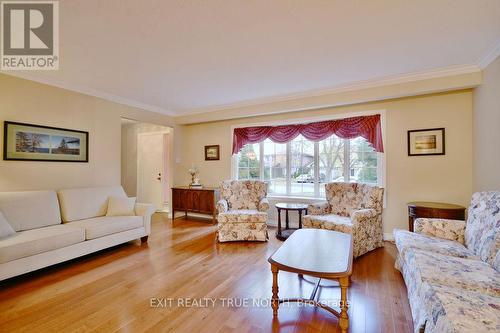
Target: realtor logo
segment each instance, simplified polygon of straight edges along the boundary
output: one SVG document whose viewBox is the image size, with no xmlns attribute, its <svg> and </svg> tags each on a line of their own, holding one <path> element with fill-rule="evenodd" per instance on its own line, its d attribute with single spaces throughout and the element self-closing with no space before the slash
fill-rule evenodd
<svg viewBox="0 0 500 333">
<path fill-rule="evenodd" d="M 59 53 L 58 1 L 1 1 L 1 34 L 2 38 L 1 43 L 1 59 L 0 70 L 57 70 L 59 65 Z"/>
</svg>

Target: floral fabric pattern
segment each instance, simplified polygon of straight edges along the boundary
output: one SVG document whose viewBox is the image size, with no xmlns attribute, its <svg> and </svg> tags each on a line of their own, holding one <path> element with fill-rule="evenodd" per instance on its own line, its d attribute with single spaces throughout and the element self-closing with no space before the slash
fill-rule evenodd
<svg viewBox="0 0 500 333">
<path fill-rule="evenodd" d="M 313 204 L 308 206 L 308 215 L 304 216 L 304 227 L 332 230 L 352 234 L 353 238 L 353 254 L 355 258 L 384 245 L 383 244 L 382 221 L 382 202 L 384 189 L 364 184 L 348 183 L 328 183 L 325 187 L 327 202 Z"/>
<path fill-rule="evenodd" d="M 234 241 L 265 241 L 268 239 L 267 232 L 267 211 L 269 208 L 269 203 L 266 197 L 267 193 L 267 186 L 264 182 L 256 181 L 223 181 L 221 184 L 221 199 L 217 204 L 218 214 L 218 238 L 219 242 Z"/>
<path fill-rule="evenodd" d="M 493 264 L 498 251 L 500 247 L 500 191 L 491 191 L 487 192 L 480 192 L 474 193 L 469 207 L 467 224 L 465 232 L 465 244 L 473 253 L 481 257 L 483 261 Z"/>
<path fill-rule="evenodd" d="M 424 284 L 422 289 L 423 297 L 426 301 L 424 310 L 428 317 L 425 327 L 425 333 L 443 333 L 472 332 L 491 333 L 500 331 L 500 300 L 498 296 L 496 297 L 474 292 L 467 292 L 457 289 L 441 285 L 434 285 Z"/>
<path fill-rule="evenodd" d="M 308 207 L 308 214 L 313 215 L 323 215 L 330 214 L 330 204 L 327 202 L 323 202 L 325 203 L 319 203 L 309 204 Z"/>
<path fill-rule="evenodd" d="M 395 229 L 394 234 L 396 245 L 399 251 L 396 266 L 402 272 L 408 291 L 415 331 L 455 333 L 460 332 L 500 332 L 500 256 L 499 252 L 500 206 L 500 192 L 478 192 L 473 195 L 469 209 L 469 216 L 464 228 L 464 222 L 436 219 L 416 219 L 414 228 L 418 233 Z"/>
<path fill-rule="evenodd" d="M 259 211 L 262 212 L 266 212 L 268 211 L 270 207 L 269 202 L 267 198 L 262 198 L 259 203 L 258 208 Z"/>
<path fill-rule="evenodd" d="M 218 213 L 222 213 L 227 212 L 229 208 L 228 209 L 228 204 L 226 200 L 224 199 L 222 199 L 218 201 L 216 205 L 216 210 L 217 208 Z"/>
<path fill-rule="evenodd" d="M 408 230 L 395 229 L 393 232 L 396 246 L 400 254 L 402 254 L 409 249 L 419 249 L 451 256 L 463 258 L 470 258 L 479 259 L 474 254 L 463 245 L 457 242 L 429 236 L 407 231 Z"/>
<path fill-rule="evenodd" d="M 230 223 L 218 224 L 218 231 L 217 236 L 219 242 L 238 241 L 267 241 L 268 237 L 267 229 L 267 225 L 264 223 L 255 223 Z"/>
<path fill-rule="evenodd" d="M 407 266 L 410 273 L 420 284 L 427 282 L 433 285 L 435 284 L 444 285 L 454 288 L 482 293 L 494 296 L 500 296 L 500 277 L 496 271 L 489 265 L 479 260 L 459 258 L 413 249 L 404 253 L 404 261 Z"/>
<path fill-rule="evenodd" d="M 260 181 L 252 181 L 248 180 L 246 181 L 223 181 L 221 184 L 221 197 L 227 201 L 229 210 L 239 210 L 244 209 L 257 210 L 259 206 L 260 201 L 267 196 L 267 184 Z"/>
<path fill-rule="evenodd" d="M 218 216 L 218 223 L 237 223 L 248 222 L 267 223 L 267 213 L 256 211 L 258 210 L 231 210 L 224 213 L 220 213 Z"/>
<path fill-rule="evenodd" d="M 457 220 L 440 219 L 432 218 L 419 218 L 414 221 L 414 231 L 417 233 L 449 240 L 456 241 L 464 245 L 465 221 Z"/>
</svg>

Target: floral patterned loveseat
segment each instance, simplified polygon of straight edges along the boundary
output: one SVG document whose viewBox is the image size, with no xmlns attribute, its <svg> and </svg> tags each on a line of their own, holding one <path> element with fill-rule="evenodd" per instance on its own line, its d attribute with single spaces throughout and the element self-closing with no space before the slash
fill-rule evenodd
<svg viewBox="0 0 500 333">
<path fill-rule="evenodd" d="M 403 230 L 395 230 L 394 235 L 398 253 L 396 267 L 401 271 L 406 284 L 413 318 L 415 332 L 437 332 L 441 333 L 476 332 L 500 332 L 500 191 L 474 193 L 472 198 L 467 222 L 454 220 L 434 219 L 416 219 L 414 223 L 415 233 Z"/>
<path fill-rule="evenodd" d="M 305 228 L 315 228 L 332 230 L 340 232 L 352 234 L 353 238 L 353 253 L 354 257 L 360 256 L 370 251 L 383 246 L 382 216 L 383 198 L 384 189 L 378 187 L 365 184 L 351 183 L 327 183 L 325 187 L 327 202 L 309 205 L 308 208 L 308 215 L 304 216 L 304 222 L 303 224 Z"/>
<path fill-rule="evenodd" d="M 267 212 L 269 208 L 269 203 L 267 199 L 267 184 L 260 181 L 223 181 L 221 184 L 221 200 L 217 202 L 218 218 L 218 242 L 237 241 L 265 241 L 268 239 L 267 226 Z"/>
</svg>

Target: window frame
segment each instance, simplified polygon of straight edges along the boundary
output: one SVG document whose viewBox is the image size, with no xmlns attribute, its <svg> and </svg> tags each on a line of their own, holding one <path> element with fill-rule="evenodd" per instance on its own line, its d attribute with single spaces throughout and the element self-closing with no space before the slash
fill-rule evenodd
<svg viewBox="0 0 500 333">
<path fill-rule="evenodd" d="M 383 142 L 385 148 L 387 145 L 385 133 L 386 129 L 385 110 L 374 110 L 372 111 L 354 112 L 327 116 L 313 117 L 302 119 L 292 119 L 288 121 L 279 121 L 262 123 L 231 125 L 231 147 L 233 142 L 233 132 L 235 128 L 258 126 L 273 126 L 314 122 L 319 121 L 340 119 L 361 116 L 380 114 L 381 118 L 381 126 Z M 302 196 L 295 194 L 291 194 L 291 186 L 292 182 L 291 177 L 291 143 L 287 141 L 286 146 L 287 176 L 286 181 L 286 194 L 269 194 L 268 197 L 273 198 L 313 199 L 324 200 L 324 196 L 320 195 L 320 186 L 319 171 L 320 167 L 319 158 L 319 142 L 314 142 L 314 196 Z M 385 153 L 377 153 L 377 186 L 386 188 L 386 162 Z M 259 142 L 260 171 L 260 179 L 264 179 L 264 142 Z M 238 160 L 237 155 L 231 155 L 231 179 L 237 179 L 238 171 Z M 348 149 L 344 148 L 344 155 L 350 155 L 350 139 L 344 139 L 344 145 L 347 145 Z M 348 176 L 346 181 L 349 181 L 350 173 L 347 169 L 343 173 Z M 349 165 L 345 161 L 349 159 L 344 158 L 344 168 Z"/>
</svg>

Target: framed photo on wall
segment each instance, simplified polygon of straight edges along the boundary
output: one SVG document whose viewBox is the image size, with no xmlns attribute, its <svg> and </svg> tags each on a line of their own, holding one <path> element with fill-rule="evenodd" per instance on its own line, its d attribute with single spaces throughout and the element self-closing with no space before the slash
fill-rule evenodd
<svg viewBox="0 0 500 333">
<path fill-rule="evenodd" d="M 205 159 L 206 161 L 215 160 L 220 160 L 220 145 L 207 145 L 209 146 L 205 146 Z"/>
<path fill-rule="evenodd" d="M 433 155 L 445 155 L 445 128 L 435 128 L 433 129 L 412 130 L 408 131 L 408 156 Z"/>
<path fill-rule="evenodd" d="M 88 162 L 89 158 L 88 147 L 89 149 L 89 133 L 84 131 L 75 130 L 14 122 L 4 121 L 4 145 L 3 156 L 4 160 L 33 161 L 64 162 Z"/>
</svg>

